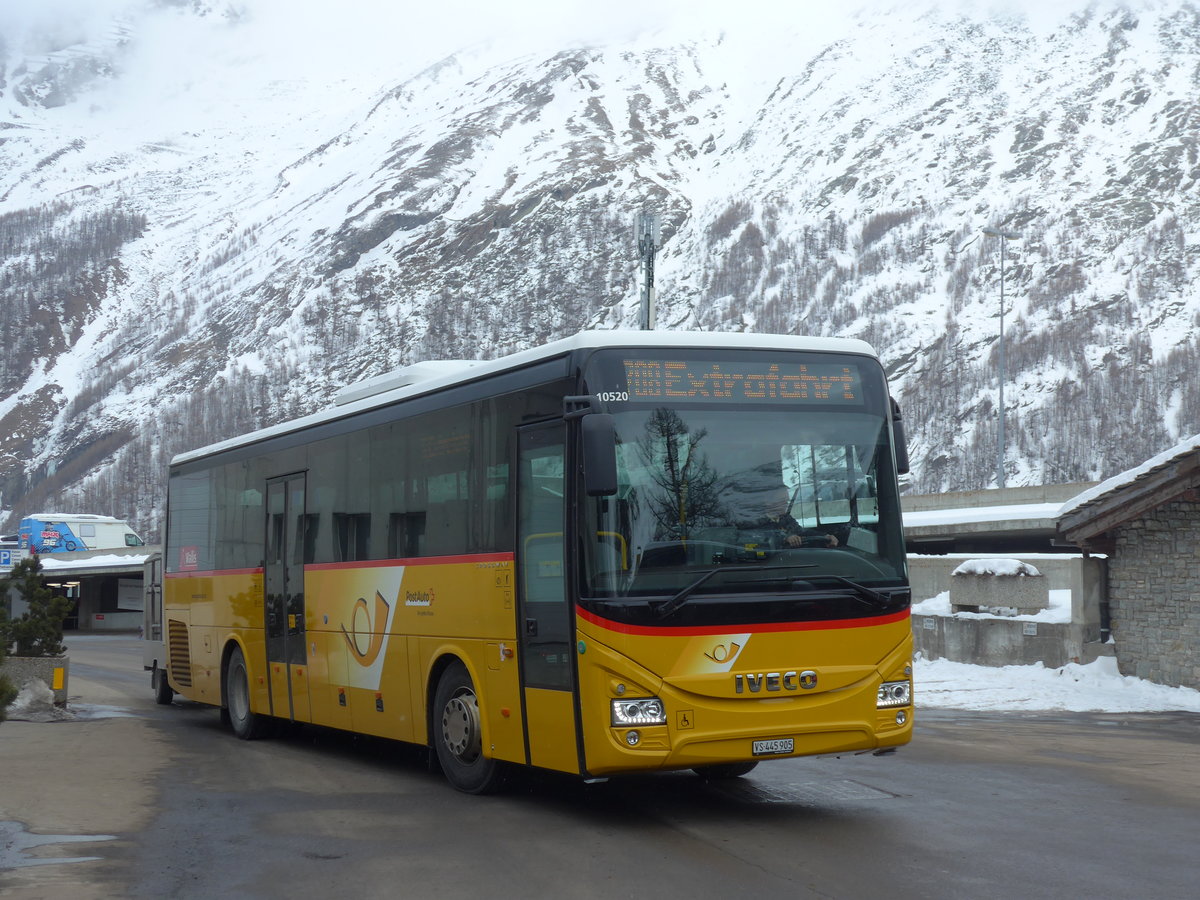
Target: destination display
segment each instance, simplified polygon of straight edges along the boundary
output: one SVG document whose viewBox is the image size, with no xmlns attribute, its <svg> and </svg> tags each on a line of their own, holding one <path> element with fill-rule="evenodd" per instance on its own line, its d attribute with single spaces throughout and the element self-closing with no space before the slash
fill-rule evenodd
<svg viewBox="0 0 1200 900">
<path fill-rule="evenodd" d="M 845 362 L 815 363 L 650 359 L 625 358 L 624 365 L 628 398 L 608 397 L 637 402 L 664 402 L 721 401 L 739 403 L 799 402 L 862 405 L 865 400 L 858 366 Z"/>
</svg>

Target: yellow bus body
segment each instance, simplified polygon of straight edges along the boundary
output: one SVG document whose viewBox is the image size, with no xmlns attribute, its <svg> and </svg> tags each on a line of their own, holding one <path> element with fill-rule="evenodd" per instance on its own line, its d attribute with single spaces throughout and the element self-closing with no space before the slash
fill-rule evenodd
<svg viewBox="0 0 1200 900">
<path fill-rule="evenodd" d="M 250 674 L 250 704 L 255 713 L 420 744 L 428 743 L 428 709 L 439 661 L 455 658 L 465 663 L 479 694 L 485 750 L 491 758 L 566 772 L 595 775 L 637 770 L 695 768 L 750 759 L 753 740 L 793 739 L 795 756 L 878 750 L 909 742 L 913 719 L 875 705 L 880 681 L 908 679 L 912 640 L 908 613 L 875 619 L 710 629 L 626 628 L 578 611 L 576 638 L 577 691 L 522 689 L 518 672 L 513 560 L 510 553 L 467 558 L 430 558 L 400 562 L 311 565 L 306 567 L 305 665 L 268 662 L 263 632 L 263 572 L 177 574 L 167 579 L 165 620 L 186 627 L 187 652 L 171 656 L 172 683 L 188 699 L 220 706 L 224 657 L 234 644 L 242 648 Z M 627 728 L 612 727 L 609 710 L 612 699 L 659 696 L 667 710 L 667 724 L 640 727 L 637 745 L 630 746 Z M 815 687 L 799 687 L 798 674 L 809 671 L 820 673 Z M 533 734 L 554 736 L 526 749 L 525 727 Z M 738 693 L 737 674 L 761 676 L 757 691 L 744 676 Z M 576 696 L 582 743 L 574 728 Z"/>
</svg>

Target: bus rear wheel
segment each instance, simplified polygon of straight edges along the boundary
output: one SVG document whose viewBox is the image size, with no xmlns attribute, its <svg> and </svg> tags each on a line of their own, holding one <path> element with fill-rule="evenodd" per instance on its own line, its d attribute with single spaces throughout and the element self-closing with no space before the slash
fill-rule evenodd
<svg viewBox="0 0 1200 900">
<path fill-rule="evenodd" d="M 453 788 L 467 793 L 478 794 L 490 792 L 499 785 L 502 774 L 499 764 L 483 754 L 481 718 L 477 697 L 469 674 L 462 662 L 454 662 L 441 674 L 435 694 L 433 708 L 432 737 L 437 758 L 443 772 Z"/>
<path fill-rule="evenodd" d="M 269 723 L 266 717 L 252 712 L 249 691 L 250 680 L 242 650 L 235 645 L 226 664 L 223 682 L 229 721 L 235 735 L 242 740 L 252 740 L 265 736 L 269 729 Z"/>
</svg>

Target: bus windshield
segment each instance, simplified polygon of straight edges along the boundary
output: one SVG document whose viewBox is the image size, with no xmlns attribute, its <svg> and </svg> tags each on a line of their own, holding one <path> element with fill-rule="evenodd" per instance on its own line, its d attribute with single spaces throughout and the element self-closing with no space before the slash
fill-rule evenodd
<svg viewBox="0 0 1200 900">
<path fill-rule="evenodd" d="M 638 402 L 634 390 L 608 391 L 617 434 L 618 492 L 613 496 L 586 499 L 581 594 L 607 613 L 645 609 L 651 600 L 702 607 L 736 602 L 746 616 L 745 604 L 784 594 L 802 601 L 790 603 L 786 616 L 823 618 L 878 614 L 906 584 L 906 568 L 882 377 L 860 360 L 854 370 L 854 387 L 837 396 L 761 398 L 747 398 L 744 383 L 728 398 L 676 390 L 671 398 L 656 396 L 657 388 L 646 390 L 648 402 Z M 688 361 L 690 385 L 700 385 L 716 368 L 720 376 L 752 378 L 756 365 Z M 705 621 L 703 612 L 692 611 L 680 621 Z M 614 384 L 611 363 L 605 385 Z M 810 364 L 804 371 L 824 371 Z"/>
</svg>

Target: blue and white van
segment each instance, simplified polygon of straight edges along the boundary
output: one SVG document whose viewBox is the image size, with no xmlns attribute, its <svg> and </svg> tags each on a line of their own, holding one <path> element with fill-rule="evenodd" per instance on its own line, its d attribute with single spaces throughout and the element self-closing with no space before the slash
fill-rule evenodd
<svg viewBox="0 0 1200 900">
<path fill-rule="evenodd" d="M 18 528 L 19 549 L 42 554 L 88 550 L 119 549 L 143 546 L 144 542 L 129 526 L 125 521 L 107 516 L 80 514 L 39 513 L 22 519 Z"/>
</svg>

